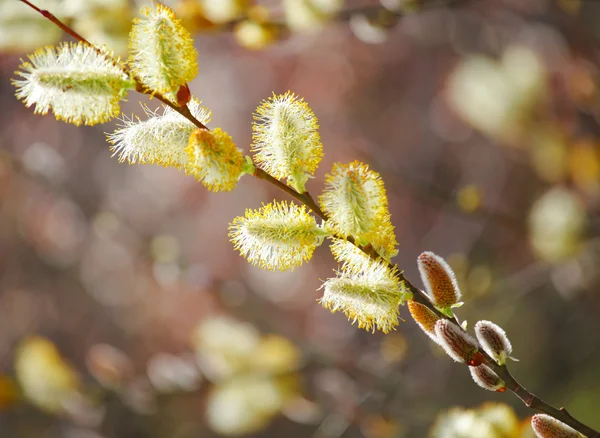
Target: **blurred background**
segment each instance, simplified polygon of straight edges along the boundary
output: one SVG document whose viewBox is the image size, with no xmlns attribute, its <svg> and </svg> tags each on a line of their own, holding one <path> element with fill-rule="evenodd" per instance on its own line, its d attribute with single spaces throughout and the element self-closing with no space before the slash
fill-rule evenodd
<svg viewBox="0 0 600 438">
<path fill-rule="evenodd" d="M 262 182 L 245 176 L 233 192 L 215 194 L 174 169 L 118 164 L 104 138 L 118 126 L 118 121 L 94 127 L 77 127 L 36 115 L 16 99 L 10 80 L 25 54 L 67 38 L 57 28 L 17 0 L 0 0 L 0 437 L 135 438 L 239 436 L 340 438 L 443 437 L 531 437 L 526 418 L 533 414 L 513 394 L 487 392 L 474 385 L 466 368 L 455 364 L 419 330 L 403 307 L 404 322 L 393 334 L 367 333 L 318 305 L 320 284 L 338 267 L 324 244 L 309 263 L 289 273 L 261 271 L 242 259 L 227 240 L 230 220 L 273 199 L 289 198 Z M 513 375 L 531 391 L 592 427 L 600 428 L 600 143 L 599 40 L 600 2 L 577 0 L 480 1 L 472 0 L 284 0 L 280 1 L 174 0 L 166 2 L 195 36 L 201 73 L 189 88 L 214 114 L 211 126 L 224 128 L 247 153 L 251 139 L 252 112 L 263 98 L 290 90 L 304 97 L 319 118 L 325 156 L 308 189 L 315 197 L 323 189 L 323 178 L 334 162 L 365 161 L 384 178 L 400 249 L 394 261 L 420 287 L 415 257 L 427 249 L 447 258 L 459 278 L 466 304 L 456 312 L 472 326 L 479 318 L 494 321 L 504 327 L 514 346 Z M 142 2 L 119 0 L 37 0 L 93 42 L 105 43 L 126 58 L 128 30 Z M 139 102 L 158 108 L 158 102 L 132 93 L 122 107 L 124 114 L 143 114 Z"/>
</svg>

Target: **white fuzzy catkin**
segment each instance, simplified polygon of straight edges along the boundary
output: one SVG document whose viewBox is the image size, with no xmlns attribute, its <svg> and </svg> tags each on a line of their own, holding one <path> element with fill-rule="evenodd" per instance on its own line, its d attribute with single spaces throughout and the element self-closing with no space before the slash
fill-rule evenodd
<svg viewBox="0 0 600 438">
<path fill-rule="evenodd" d="M 503 365 L 512 352 L 512 346 L 504 330 L 497 325 L 489 321 L 482 320 L 477 322 L 474 328 L 476 336 L 481 346 L 487 354 L 494 358 L 494 359 L 498 364 Z"/>
<path fill-rule="evenodd" d="M 566 424 L 546 414 L 537 414 L 532 417 L 531 422 L 533 430 L 538 438 L 583 438 L 583 436 Z"/>
<path fill-rule="evenodd" d="M 506 390 L 505 383 L 497 374 L 486 365 L 482 364 L 482 365 L 470 367 L 469 368 L 471 375 L 475 383 L 482 388 L 487 390 L 499 392 L 503 392 Z"/>
<path fill-rule="evenodd" d="M 13 79 L 12 83 L 16 88 L 16 96 L 24 102 L 27 107 L 35 105 L 35 114 L 47 114 L 50 110 L 57 119 L 76 125 L 92 125 L 109 121 L 120 113 L 120 100 L 125 96 L 128 89 L 135 88 L 135 82 L 125 72 L 119 60 L 113 57 L 111 52 L 103 48 L 97 48 L 81 42 L 77 43 L 63 43 L 56 47 L 44 47 L 28 57 L 30 62 L 24 62 L 16 73 L 21 79 Z"/>
<path fill-rule="evenodd" d="M 446 319 L 441 319 L 435 323 L 435 332 L 440 342 L 439 342 L 449 356 L 457 362 L 462 363 L 469 362 L 478 348 L 477 342 L 456 324 Z"/>
<path fill-rule="evenodd" d="M 162 113 L 158 110 L 153 111 L 146 107 L 143 107 L 148 118 L 144 121 L 137 118 L 123 118 L 120 128 L 107 135 L 108 141 L 113 145 L 111 149 L 121 162 L 145 164 L 158 164 L 168 167 L 175 167 L 182 170 L 188 161 L 187 148 L 190 136 L 197 128 L 193 123 L 170 107 L 164 106 Z M 207 124 L 211 117 L 211 112 L 202 106 L 200 101 L 194 99 L 188 104 L 191 114 L 202 123 Z"/>
</svg>

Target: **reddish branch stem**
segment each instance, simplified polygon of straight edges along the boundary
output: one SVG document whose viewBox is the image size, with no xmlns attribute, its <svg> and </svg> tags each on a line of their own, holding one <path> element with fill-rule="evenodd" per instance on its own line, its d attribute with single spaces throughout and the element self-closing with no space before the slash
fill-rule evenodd
<svg viewBox="0 0 600 438">
<path fill-rule="evenodd" d="M 73 29 L 63 23 L 55 16 L 51 12 L 39 8 L 27 0 L 19 0 L 38 12 L 66 33 L 72 37 L 77 40 L 85 43 L 92 46 L 89 42 Z"/>
<path fill-rule="evenodd" d="M 570 426 L 574 429 L 590 438 L 600 438 L 600 433 L 580 422 L 573 417 L 563 408 L 555 408 L 528 391 L 522 386 L 517 381 L 510 373 L 506 365 L 500 366 L 484 351 L 479 351 L 486 357 L 486 363 L 505 383 L 507 388 L 513 392 L 526 406 L 545 413 Z M 275 178 L 260 168 L 256 168 L 252 176 L 266 181 L 280 189 L 307 207 L 323 220 L 327 220 L 327 216 L 315 202 L 308 192 L 299 193 L 291 187 Z M 209 129 L 195 118 L 186 105 L 178 106 L 163 96 L 148 89 L 138 79 L 134 77 L 137 83 L 136 91 L 148 95 L 153 96 L 179 113 L 200 129 Z M 402 273 L 397 273 L 398 277 L 412 294 L 412 300 L 426 306 L 439 317 L 450 319 L 435 308 L 426 294 L 410 282 Z M 84 38 L 68 26 L 63 23 L 47 10 L 42 10 L 27 0 L 19 0 L 38 12 L 51 21 L 69 35 L 75 39 L 96 48 Z M 371 257 L 377 260 L 384 260 L 371 245 L 363 246 L 357 244 L 352 238 L 348 236 L 347 240 L 358 246 L 362 250 Z M 452 0 L 446 4 L 455 2 Z M 390 263 L 390 267 L 396 267 Z"/>
<path fill-rule="evenodd" d="M 148 89 L 141 81 L 138 77 L 134 75 L 133 78 L 136 82 L 136 91 L 142 94 L 145 94 L 156 98 L 163 103 L 178 112 L 196 126 L 200 129 L 209 129 L 192 115 L 187 105 L 179 106 L 172 102 L 161 94 Z M 50 12 L 39 8 L 27 0 L 17 0 L 24 3 L 52 22 L 67 34 L 76 40 L 88 45 L 100 53 L 102 53 L 99 49 L 70 27 L 65 24 Z M 124 67 L 124 70 L 127 74 L 131 73 Z"/>
</svg>

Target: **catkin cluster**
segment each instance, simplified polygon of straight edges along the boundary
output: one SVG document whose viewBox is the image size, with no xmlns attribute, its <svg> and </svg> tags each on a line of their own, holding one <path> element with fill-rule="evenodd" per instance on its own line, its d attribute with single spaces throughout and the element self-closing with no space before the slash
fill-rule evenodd
<svg viewBox="0 0 600 438">
<path fill-rule="evenodd" d="M 424 252 L 417 259 L 426 294 L 418 301 L 391 260 L 397 253 L 397 241 L 383 181 L 379 174 L 362 162 L 336 163 L 325 179 L 325 186 L 316 206 L 306 191 L 306 183 L 314 174 L 323 156 L 317 116 L 303 99 L 291 92 L 273 96 L 261 102 L 254 114 L 252 156 L 245 156 L 225 131 L 218 127 L 207 129 L 212 113 L 192 96 L 187 85 L 198 73 L 197 54 L 190 34 L 168 7 L 159 4 L 142 8 L 140 17 L 134 21 L 130 35 L 128 60 L 124 63 L 105 47 L 97 47 L 84 40 L 40 49 L 21 65 L 13 81 L 18 98 L 41 115 L 52 111 L 56 118 L 75 125 L 104 123 L 120 115 L 120 103 L 131 89 L 156 97 L 164 104 L 162 109 L 154 111 L 144 107 L 145 119 L 123 117 L 119 128 L 106 136 L 120 162 L 161 165 L 175 168 L 194 177 L 212 191 L 231 191 L 243 175 L 261 172 L 287 186 L 297 199 L 310 201 L 311 210 L 294 202 L 272 202 L 232 220 L 228 234 L 235 248 L 252 264 L 271 270 L 293 270 L 309 260 L 317 247 L 327 241 L 340 268 L 322 284 L 323 295 L 318 301 L 331 312 L 341 311 L 361 328 L 389 332 L 398 325 L 399 306 L 408 303 L 409 312 L 420 328 L 454 360 L 468 365 L 474 381 L 484 389 L 501 392 L 508 388 L 497 372 L 511 355 L 512 347 L 503 329 L 490 321 L 479 321 L 474 327 L 476 339 L 467 333 L 454 314 L 453 309 L 462 305 L 460 289 L 451 268 L 442 258 L 431 252 Z M 538 437 L 577 436 L 575 431 L 548 415 L 535 415 L 531 421 Z M 66 370 L 61 378 L 66 381 L 72 378 Z"/>
</svg>

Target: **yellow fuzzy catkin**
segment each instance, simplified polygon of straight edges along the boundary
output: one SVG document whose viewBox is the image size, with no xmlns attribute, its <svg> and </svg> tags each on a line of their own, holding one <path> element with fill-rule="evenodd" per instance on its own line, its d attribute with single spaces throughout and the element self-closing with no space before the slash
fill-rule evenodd
<svg viewBox="0 0 600 438">
<path fill-rule="evenodd" d="M 336 260 L 342 264 L 341 270 L 335 278 L 327 279 L 323 285 L 324 292 L 323 297 L 319 300 L 322 305 L 333 312 L 342 311 L 352 322 L 356 322 L 360 328 L 370 331 L 380 330 L 386 333 L 392 330 L 398 325 L 399 307 L 407 299 L 409 294 L 404 289 L 403 284 L 398 278 L 396 268 L 392 268 L 385 262 L 381 260 L 374 260 L 354 245 L 344 239 L 332 238 L 331 250 Z"/>
<path fill-rule="evenodd" d="M 152 7 L 145 7 L 141 9 L 142 17 L 135 20 L 130 34 L 130 57 L 128 62 L 133 72 L 143 85 L 152 91 L 164 94 L 176 92 L 179 87 L 194 79 L 198 72 L 197 55 L 191 35 L 175 16 L 172 10 L 160 3 Z"/>
<path fill-rule="evenodd" d="M 373 278 L 367 273 L 357 275 L 343 274 L 335 278 L 328 279 L 323 286 L 324 292 L 323 296 L 319 301 L 323 306 L 333 312 L 342 311 L 352 323 L 356 322 L 359 328 L 374 332 L 376 329 L 388 333 L 398 325 L 399 307 L 402 297 L 396 282 L 378 278 Z"/>
<path fill-rule="evenodd" d="M 363 245 L 371 244 L 378 253 L 387 260 L 394 256 L 397 252 L 396 248 L 397 244 L 389 210 L 387 197 L 383 182 L 378 173 L 370 170 L 368 166 L 358 161 L 347 164 L 335 163 L 330 174 L 325 176 L 325 190 L 319 198 L 319 202 L 323 210 L 327 215 L 330 226 L 343 236 L 351 236 Z"/>
<path fill-rule="evenodd" d="M 322 145 L 318 131 L 319 127 L 317 118 L 305 101 L 289 91 L 283 95 L 274 95 L 261 103 L 254 114 L 252 151 L 255 152 L 255 161 L 262 166 L 266 172 L 279 179 L 286 178 L 294 189 L 300 193 L 306 192 L 305 184 L 309 177 L 313 175 L 323 156 Z"/>
<path fill-rule="evenodd" d="M 236 146 L 229 135 L 218 127 L 211 131 L 200 129 L 195 130 L 190 137 L 186 151 L 188 158 L 185 168 L 186 172 L 202 182 L 208 189 L 215 192 L 222 191 L 231 191 L 236 185 L 242 172 L 245 162 L 242 152 Z"/>
<path fill-rule="evenodd" d="M 314 251 L 324 234 L 323 230 L 318 226 L 313 216 L 309 214 L 305 207 L 283 201 L 270 203 L 257 210 L 247 209 L 244 217 L 236 217 L 230 226 L 229 237 L 235 248 L 251 263 L 265 269 L 283 271 L 296 268 L 311 258 Z"/>
</svg>

